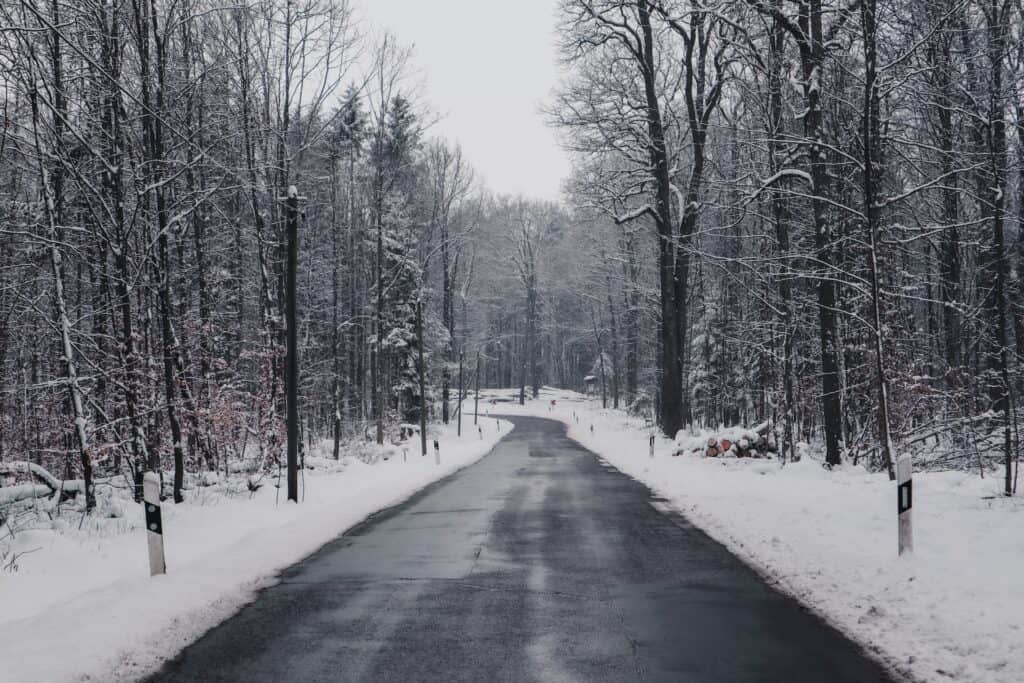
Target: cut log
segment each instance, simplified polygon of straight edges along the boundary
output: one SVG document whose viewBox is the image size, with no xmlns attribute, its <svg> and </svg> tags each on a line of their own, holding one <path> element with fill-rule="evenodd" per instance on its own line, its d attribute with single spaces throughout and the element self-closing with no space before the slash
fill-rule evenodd
<svg viewBox="0 0 1024 683">
<path fill-rule="evenodd" d="M 752 428 L 738 427 L 723 428 L 717 433 L 699 435 L 680 430 L 676 437 L 676 447 L 673 454 L 709 457 L 723 457 L 727 456 L 760 458 L 765 457 L 773 450 L 773 442 L 771 436 L 771 426 L 769 422 L 763 422 Z"/>
</svg>

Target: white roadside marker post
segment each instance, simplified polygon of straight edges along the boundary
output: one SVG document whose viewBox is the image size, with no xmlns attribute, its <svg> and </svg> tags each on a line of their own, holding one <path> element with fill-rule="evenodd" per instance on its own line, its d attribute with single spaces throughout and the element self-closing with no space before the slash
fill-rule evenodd
<svg viewBox="0 0 1024 683">
<path fill-rule="evenodd" d="M 440 466 L 441 462 L 439 447 L 439 443 L 437 439 L 433 439 L 433 445 L 435 454 L 436 464 Z"/>
<path fill-rule="evenodd" d="M 652 433 L 649 438 L 649 454 L 652 459 L 655 454 L 655 437 Z"/>
<path fill-rule="evenodd" d="M 478 427 L 478 431 L 480 440 L 483 440 L 482 426 L 481 425 L 477 425 Z"/>
<path fill-rule="evenodd" d="M 912 463 L 909 455 L 903 455 L 897 460 L 898 528 L 898 549 L 899 555 L 908 554 L 913 551 L 912 514 Z"/>
<path fill-rule="evenodd" d="M 166 568 L 162 529 L 160 494 L 160 482 L 159 475 L 154 472 L 146 472 L 144 476 L 144 501 L 145 521 L 147 529 L 149 561 L 151 576 L 166 573 Z"/>
</svg>

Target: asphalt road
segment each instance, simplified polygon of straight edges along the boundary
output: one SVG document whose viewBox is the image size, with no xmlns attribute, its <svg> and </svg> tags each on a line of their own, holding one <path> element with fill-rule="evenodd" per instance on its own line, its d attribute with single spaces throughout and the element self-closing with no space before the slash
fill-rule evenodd
<svg viewBox="0 0 1024 683">
<path fill-rule="evenodd" d="M 654 498 L 647 488 L 614 470 L 565 435 L 564 426 L 551 420 L 515 417 L 516 429 L 480 462 L 428 488 L 400 506 L 379 513 L 283 573 L 282 582 L 261 592 L 258 599 L 168 662 L 153 681 L 516 681 L 629 681 L 830 683 L 890 681 L 885 672 L 840 634 L 773 589 L 726 550 Z"/>
</svg>

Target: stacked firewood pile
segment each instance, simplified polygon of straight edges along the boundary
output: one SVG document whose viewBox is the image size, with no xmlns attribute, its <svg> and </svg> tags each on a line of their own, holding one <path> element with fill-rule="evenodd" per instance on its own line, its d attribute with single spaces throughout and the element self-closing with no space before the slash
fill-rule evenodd
<svg viewBox="0 0 1024 683">
<path fill-rule="evenodd" d="M 682 433 L 677 437 L 675 455 L 689 454 L 707 457 L 746 457 L 757 458 L 768 457 L 777 450 L 771 434 L 770 425 L 767 421 L 751 429 L 735 428 L 722 429 L 720 433 L 704 434 L 700 436 L 686 435 Z"/>
</svg>

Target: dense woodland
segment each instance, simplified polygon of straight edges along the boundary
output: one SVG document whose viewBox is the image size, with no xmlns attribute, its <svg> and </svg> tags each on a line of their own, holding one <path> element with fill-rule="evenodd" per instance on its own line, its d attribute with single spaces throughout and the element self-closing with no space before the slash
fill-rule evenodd
<svg viewBox="0 0 1024 683">
<path fill-rule="evenodd" d="M 895 449 L 917 446 L 983 469 L 999 463 L 1010 495 L 1018 446 L 1016 410 L 1024 332 L 1020 274 L 1024 265 L 1024 89 L 1021 3 L 1012 1 L 750 0 L 743 2 L 579 2 L 563 2 L 563 54 L 575 71 L 551 110 L 582 160 L 572 196 L 629 232 L 655 237 L 641 260 L 657 262 L 660 424 L 667 433 L 694 422 L 734 422 L 771 416 L 778 426 L 781 457 L 791 457 L 798 442 L 821 436 L 828 464 L 866 459 L 870 466 L 892 470 Z"/>
<path fill-rule="evenodd" d="M 0 7 L 0 474 L 21 479 L 30 462 L 90 503 L 93 478 L 138 482 L 144 470 L 166 471 L 178 502 L 187 476 L 245 460 L 275 469 L 283 457 L 288 408 L 296 409 L 304 445 L 330 440 L 335 458 L 352 443 L 389 440 L 426 405 L 431 420 L 452 420 L 459 386 L 518 387 L 522 400 L 545 384 L 582 390 L 586 376 L 606 404 L 650 415 L 668 436 L 688 427 L 770 422 L 783 461 L 820 446 L 827 464 L 852 462 L 891 472 L 895 454 L 912 450 L 925 465 L 998 473 L 1012 493 L 1019 448 L 1017 405 L 1024 382 L 1024 8 L 1019 0 L 560 0 L 556 30 L 567 75 L 545 110 L 577 162 L 560 204 L 494 194 L 479 181 L 455 140 L 437 139 L 415 77 L 415 55 L 390 36 L 372 36 L 345 0 L 262 0 L 234 5 L 210 0 L 9 0 Z M 295 313 L 297 400 L 286 401 L 288 319 Z M 286 284 L 288 227 L 298 233 L 294 308 Z"/>
</svg>

